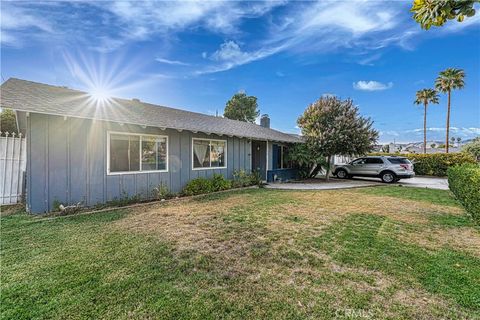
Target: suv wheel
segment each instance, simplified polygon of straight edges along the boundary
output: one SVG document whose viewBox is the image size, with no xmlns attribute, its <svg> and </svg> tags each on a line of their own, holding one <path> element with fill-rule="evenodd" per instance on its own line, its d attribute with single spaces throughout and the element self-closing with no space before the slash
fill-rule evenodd
<svg viewBox="0 0 480 320">
<path fill-rule="evenodd" d="M 342 169 L 340 169 L 336 172 L 336 176 L 341 179 L 345 179 L 348 178 L 348 174 L 346 170 Z"/>
<path fill-rule="evenodd" d="M 392 183 L 396 182 L 396 176 L 393 172 L 387 171 L 388 172 L 384 172 L 381 174 L 381 178 L 384 183 Z"/>
</svg>

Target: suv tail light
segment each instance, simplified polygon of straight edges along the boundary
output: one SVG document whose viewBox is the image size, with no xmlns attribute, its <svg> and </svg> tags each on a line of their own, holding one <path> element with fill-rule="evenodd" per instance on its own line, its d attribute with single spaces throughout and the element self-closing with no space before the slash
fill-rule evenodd
<svg viewBox="0 0 480 320">
<path fill-rule="evenodd" d="M 406 170 L 409 170 L 410 169 L 410 165 L 406 164 L 400 164 L 400 168 L 401 167 Z"/>
</svg>

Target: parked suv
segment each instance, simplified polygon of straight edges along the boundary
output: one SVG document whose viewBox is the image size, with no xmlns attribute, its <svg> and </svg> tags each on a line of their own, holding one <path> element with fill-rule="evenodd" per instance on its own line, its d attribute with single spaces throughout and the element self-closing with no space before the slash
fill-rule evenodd
<svg viewBox="0 0 480 320">
<path fill-rule="evenodd" d="M 393 156 L 368 156 L 356 159 L 347 164 L 336 165 L 333 172 L 338 178 L 345 179 L 355 176 L 376 177 L 381 178 L 383 182 L 388 183 L 398 182 L 400 179 L 411 178 L 415 175 L 413 168 L 413 164 L 406 158 Z"/>
</svg>

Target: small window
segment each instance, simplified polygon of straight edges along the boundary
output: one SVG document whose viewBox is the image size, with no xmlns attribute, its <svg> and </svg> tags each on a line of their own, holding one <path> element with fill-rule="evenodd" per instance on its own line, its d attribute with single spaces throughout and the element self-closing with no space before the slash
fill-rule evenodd
<svg viewBox="0 0 480 320">
<path fill-rule="evenodd" d="M 226 168 L 226 146 L 227 144 L 225 140 L 217 140 L 197 139 L 193 139 L 192 145 L 193 151 L 193 169 L 199 169 L 206 168 L 204 169 L 217 168 Z"/>
<path fill-rule="evenodd" d="M 167 137 L 131 134 L 115 133 L 109 134 L 109 173 L 156 171 L 167 171 Z"/>
<path fill-rule="evenodd" d="M 383 160 L 380 158 L 367 158 L 366 160 L 366 164 L 383 164 Z"/>
</svg>

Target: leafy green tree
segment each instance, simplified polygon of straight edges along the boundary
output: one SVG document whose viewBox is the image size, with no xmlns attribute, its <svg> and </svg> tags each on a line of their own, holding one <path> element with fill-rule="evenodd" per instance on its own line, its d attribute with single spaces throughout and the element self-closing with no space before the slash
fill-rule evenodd
<svg viewBox="0 0 480 320">
<path fill-rule="evenodd" d="M 462 152 L 465 152 L 472 155 L 478 162 L 480 159 L 480 137 L 477 137 L 467 144 L 462 147 Z"/>
<path fill-rule="evenodd" d="M 438 96 L 437 92 L 433 89 L 432 89 L 426 88 L 428 89 L 424 89 L 417 91 L 416 96 L 416 100 L 413 102 L 418 105 L 423 103 L 424 109 L 424 138 L 423 149 L 425 155 L 426 153 L 426 145 L 427 137 L 426 139 L 427 117 L 427 108 L 429 103 L 438 104 Z"/>
<path fill-rule="evenodd" d="M 430 146 L 432 149 L 436 147 L 436 144 L 434 143 L 433 142 Z"/>
<path fill-rule="evenodd" d="M 449 135 L 450 121 L 451 99 L 451 91 L 457 89 L 463 89 L 465 84 L 464 82 L 465 74 L 464 70 L 460 69 L 451 68 L 447 68 L 446 70 L 440 72 L 435 82 L 435 88 L 440 92 L 448 94 L 447 115 L 446 130 L 446 135 L 445 152 L 448 153 L 449 151 Z"/>
<path fill-rule="evenodd" d="M 462 140 L 461 137 L 457 137 L 456 140 L 457 140 L 457 144 L 460 144 L 461 140 Z"/>
<path fill-rule="evenodd" d="M 4 107 L 1 111 L 0 116 L 0 130 L 2 133 L 5 132 L 14 133 L 18 134 L 18 132 L 16 120 L 16 116 L 14 111 L 10 109 L 5 109 Z"/>
<path fill-rule="evenodd" d="M 235 120 L 254 123 L 259 114 L 257 99 L 255 96 L 249 96 L 245 93 L 235 93 L 232 97 L 226 104 L 224 112 L 224 117 Z"/>
<path fill-rule="evenodd" d="M 289 161 L 293 161 L 299 169 L 299 173 L 301 178 L 314 178 L 322 168 L 327 165 L 325 158 L 322 154 L 318 153 L 318 151 L 307 143 L 298 143 L 294 145 L 289 149 L 289 153 L 287 155 Z"/>
<path fill-rule="evenodd" d="M 412 5 L 411 12 L 413 12 L 413 19 L 420 24 L 422 28 L 427 30 L 432 26 L 442 26 L 449 20 L 455 19 L 459 22 L 462 22 L 465 18 L 474 16 L 476 12 L 474 8 L 474 4 L 480 2 L 479 0 L 414 0 Z"/>
<path fill-rule="evenodd" d="M 378 132 L 372 127 L 373 123 L 370 118 L 362 117 L 359 113 L 359 108 L 353 105 L 353 100 L 349 99 L 343 101 L 336 97 L 323 97 L 307 107 L 302 116 L 298 118 L 297 122 L 306 140 L 306 146 L 314 155 L 321 155 L 327 158 L 326 173 L 327 180 L 329 178 L 331 158 L 335 155 L 352 156 L 363 154 L 371 151 L 378 138 Z"/>
</svg>

